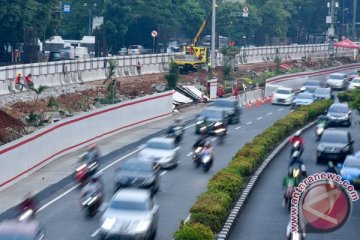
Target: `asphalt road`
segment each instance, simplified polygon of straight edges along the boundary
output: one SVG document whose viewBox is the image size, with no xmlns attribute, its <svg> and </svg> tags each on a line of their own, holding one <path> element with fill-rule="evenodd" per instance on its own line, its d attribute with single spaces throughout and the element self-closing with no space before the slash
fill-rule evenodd
<svg viewBox="0 0 360 240">
<path fill-rule="evenodd" d="M 282 195 L 283 197 L 282 182 L 284 177 L 287 173 L 290 151 L 290 146 L 287 146 L 272 161 L 258 181 L 253 191 L 250 195 L 244 208 L 243 208 L 230 236 L 230 240 L 252 239 L 257 240 L 272 240 L 285 239 L 286 227 L 289 221 L 289 211 L 282 206 Z M 339 240 L 354 240 L 359 239 L 360 213 L 360 201 L 353 202 L 353 208 L 351 216 L 342 228 L 332 233 L 314 234 L 308 234 L 307 239 L 310 240 L 316 239 Z M 326 165 L 316 165 L 316 149 L 318 144 L 315 140 L 314 131 L 314 127 L 304 132 L 305 146 L 303 155 L 303 159 L 309 175 L 326 169 Z M 360 150 L 360 132 L 358 124 L 354 125 L 348 129 L 344 128 L 351 132 L 352 136 L 355 141 L 354 146 L 355 151 Z"/>
<path fill-rule="evenodd" d="M 230 125 L 229 132 L 224 144 L 220 146 L 216 144 L 216 140 L 212 137 L 208 138 L 213 141 L 215 148 L 215 162 L 212 168 L 208 173 L 204 173 L 200 170 L 193 167 L 190 154 L 192 150 L 191 146 L 195 142 L 194 126 L 189 125 L 185 133 L 184 138 L 180 146 L 181 152 L 180 163 L 178 167 L 172 170 L 164 171 L 161 172 L 160 191 L 156 196 L 157 201 L 160 206 L 160 218 L 157 239 L 162 240 L 172 239 L 173 233 L 177 230 L 181 220 L 185 220 L 188 216 L 189 210 L 196 200 L 197 196 L 206 190 L 208 180 L 219 170 L 227 166 L 229 162 L 235 154 L 243 145 L 289 112 L 289 107 L 283 106 L 275 106 L 267 104 L 249 109 L 243 109 L 243 114 L 240 124 Z M 48 195 L 45 200 L 41 202 L 42 208 L 37 217 L 44 224 L 49 239 L 66 240 L 96 239 L 99 225 L 100 214 L 89 220 L 85 219 L 80 212 L 79 193 L 79 189 L 74 189 L 74 184 L 72 181 L 60 190 Z M 137 146 L 131 146 L 124 152 L 113 154 L 112 158 L 103 165 L 106 169 L 103 173 L 103 180 L 106 186 L 106 198 L 107 202 L 112 196 L 113 192 L 114 171 L 120 165 L 122 161 L 136 155 Z"/>
</svg>

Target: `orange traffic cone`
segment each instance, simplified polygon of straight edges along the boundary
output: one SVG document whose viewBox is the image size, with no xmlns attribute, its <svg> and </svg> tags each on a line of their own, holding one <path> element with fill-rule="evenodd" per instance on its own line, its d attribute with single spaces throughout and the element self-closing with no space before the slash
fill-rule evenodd
<svg viewBox="0 0 360 240">
<path fill-rule="evenodd" d="M 262 97 L 261 104 L 264 105 L 265 103 L 264 97 Z"/>
<path fill-rule="evenodd" d="M 248 106 L 249 110 L 251 107 L 252 109 L 251 100 L 249 100 Z"/>
<path fill-rule="evenodd" d="M 267 96 L 267 103 L 271 103 L 271 97 L 269 96 Z"/>
<path fill-rule="evenodd" d="M 257 108 L 259 106 L 259 102 L 257 97 L 256 102 L 255 104 Z"/>
</svg>

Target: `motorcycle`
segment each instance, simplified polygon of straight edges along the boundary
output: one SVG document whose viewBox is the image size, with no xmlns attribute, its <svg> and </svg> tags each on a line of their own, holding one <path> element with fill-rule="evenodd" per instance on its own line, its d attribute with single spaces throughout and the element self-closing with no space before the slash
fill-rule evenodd
<svg viewBox="0 0 360 240">
<path fill-rule="evenodd" d="M 193 162 L 196 168 L 198 168 L 201 164 L 201 154 L 203 147 L 198 147 L 194 150 L 193 155 Z"/>
<path fill-rule="evenodd" d="M 175 139 L 175 143 L 178 144 L 181 142 L 183 133 L 183 127 L 181 126 L 174 126 L 169 132 L 167 136 L 169 138 L 173 138 Z"/>
<path fill-rule="evenodd" d="M 305 240 L 306 238 L 306 233 L 300 229 L 299 230 L 301 231 L 297 232 L 292 232 L 291 229 L 291 222 L 289 222 L 287 227 L 286 234 L 286 239 L 289 240 Z"/>
<path fill-rule="evenodd" d="M 298 151 L 299 153 L 299 155 L 301 155 L 303 151 L 303 147 L 299 140 L 296 141 L 292 144 L 291 153 L 290 155 L 292 156 L 295 151 Z"/>
<path fill-rule="evenodd" d="M 97 172 L 99 165 L 99 163 L 97 159 L 93 159 L 91 155 L 90 157 L 87 152 L 79 157 L 80 159 L 79 164 L 75 171 L 75 180 L 80 183 L 81 186 L 83 186 L 87 184 L 89 177 L 93 175 Z"/>
<path fill-rule="evenodd" d="M 208 172 L 211 167 L 213 163 L 213 157 L 211 153 L 209 152 L 205 152 L 207 153 L 203 153 L 201 159 L 201 165 L 203 166 L 203 170 L 204 172 Z"/>
<path fill-rule="evenodd" d="M 224 128 L 219 128 L 221 129 L 216 129 L 215 131 L 215 135 L 218 136 L 218 142 L 219 144 L 223 144 L 225 140 L 226 134 L 226 129 Z"/>
<path fill-rule="evenodd" d="M 26 209 L 24 209 L 24 210 L 20 215 L 18 218 L 18 221 L 25 221 L 30 220 L 35 218 L 35 210 L 30 208 Z"/>
<path fill-rule="evenodd" d="M 283 205 L 285 207 L 289 210 L 291 209 L 291 203 L 292 195 L 294 191 L 294 186 L 288 186 L 286 189 L 284 194 Z"/>
<path fill-rule="evenodd" d="M 82 207 L 84 211 L 86 217 L 90 218 L 95 216 L 97 213 L 102 203 L 101 193 L 99 192 L 94 192 L 86 195 L 83 199 L 82 203 Z"/>
<path fill-rule="evenodd" d="M 317 124 L 315 128 L 315 132 L 316 140 L 319 141 L 326 127 L 326 122 L 321 122 Z"/>
</svg>

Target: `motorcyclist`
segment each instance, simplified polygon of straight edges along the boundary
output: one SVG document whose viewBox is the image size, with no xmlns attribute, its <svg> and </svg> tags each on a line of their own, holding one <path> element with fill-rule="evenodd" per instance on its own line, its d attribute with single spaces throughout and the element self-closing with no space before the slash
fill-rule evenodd
<svg viewBox="0 0 360 240">
<path fill-rule="evenodd" d="M 176 141 L 178 144 L 181 140 L 183 132 L 183 127 L 182 120 L 180 118 L 176 118 L 178 119 L 175 119 L 174 124 L 173 124 L 168 128 L 167 133 L 168 135 L 176 137 Z"/>
<path fill-rule="evenodd" d="M 297 151 L 294 151 L 291 157 L 291 159 L 289 165 L 289 170 L 291 167 L 292 169 L 295 164 L 296 164 L 300 165 L 301 175 L 302 177 L 306 177 L 307 176 L 306 169 L 305 165 L 301 159 L 300 154 L 301 156 L 301 152 Z"/>
<path fill-rule="evenodd" d="M 95 143 L 88 146 L 88 150 L 86 154 L 86 160 L 90 161 L 88 162 L 98 161 L 100 156 L 99 150 L 96 144 Z"/>
<path fill-rule="evenodd" d="M 316 125 L 324 124 L 325 127 L 327 123 L 327 117 L 325 115 L 321 115 L 317 118 Z"/>
<path fill-rule="evenodd" d="M 89 194 L 98 193 L 99 193 L 99 198 L 102 202 L 104 195 L 104 186 L 100 178 L 100 176 L 101 175 L 97 174 L 93 176 L 92 175 L 90 182 L 86 185 L 84 187 L 81 192 L 81 198 L 83 198 Z"/>
<path fill-rule="evenodd" d="M 302 153 L 303 150 L 304 140 L 301 136 L 302 132 L 303 131 L 299 130 L 297 131 L 296 131 L 294 135 L 290 138 L 290 141 L 289 141 L 291 145 L 294 145 L 298 140 L 300 145 L 301 146 L 299 146 Z M 292 149 L 291 154 L 293 154 L 294 149 Z"/>
<path fill-rule="evenodd" d="M 337 170 L 336 170 L 335 166 L 334 166 L 332 161 L 329 161 L 328 164 L 328 168 L 324 171 L 326 172 L 338 174 Z"/>
<path fill-rule="evenodd" d="M 206 142 L 206 133 L 204 129 L 200 129 L 200 134 L 198 138 L 194 144 L 193 143 L 193 148 L 194 150 L 198 148 L 198 147 L 202 147 L 200 148 L 204 147 L 204 146 Z"/>
<path fill-rule="evenodd" d="M 294 170 L 291 166 L 288 171 L 288 174 L 284 177 L 283 184 L 283 188 L 285 188 L 285 190 L 289 187 L 293 186 L 297 186 L 299 183 L 297 179 L 293 175 L 293 170 Z"/>
<path fill-rule="evenodd" d="M 206 141 L 202 150 L 202 155 L 207 154 L 207 153 L 211 154 L 212 157 L 213 149 L 213 148 L 210 142 L 211 141 Z M 212 159 L 213 161 L 213 156 Z"/>
</svg>

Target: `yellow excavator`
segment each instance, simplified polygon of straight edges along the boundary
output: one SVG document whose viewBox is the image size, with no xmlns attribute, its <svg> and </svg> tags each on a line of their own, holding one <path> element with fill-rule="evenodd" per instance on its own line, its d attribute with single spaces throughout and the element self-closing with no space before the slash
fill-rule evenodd
<svg viewBox="0 0 360 240">
<path fill-rule="evenodd" d="M 198 42 L 200 37 L 211 17 L 211 12 L 210 12 L 207 17 L 205 21 L 203 22 L 194 39 L 192 44 L 188 46 L 184 46 L 182 52 L 184 53 L 181 55 L 177 55 L 175 56 L 175 60 L 174 62 L 179 66 L 180 72 L 181 73 L 195 72 L 196 71 L 200 69 L 207 61 L 208 53 L 208 49 L 205 47 L 198 46 Z"/>
</svg>

